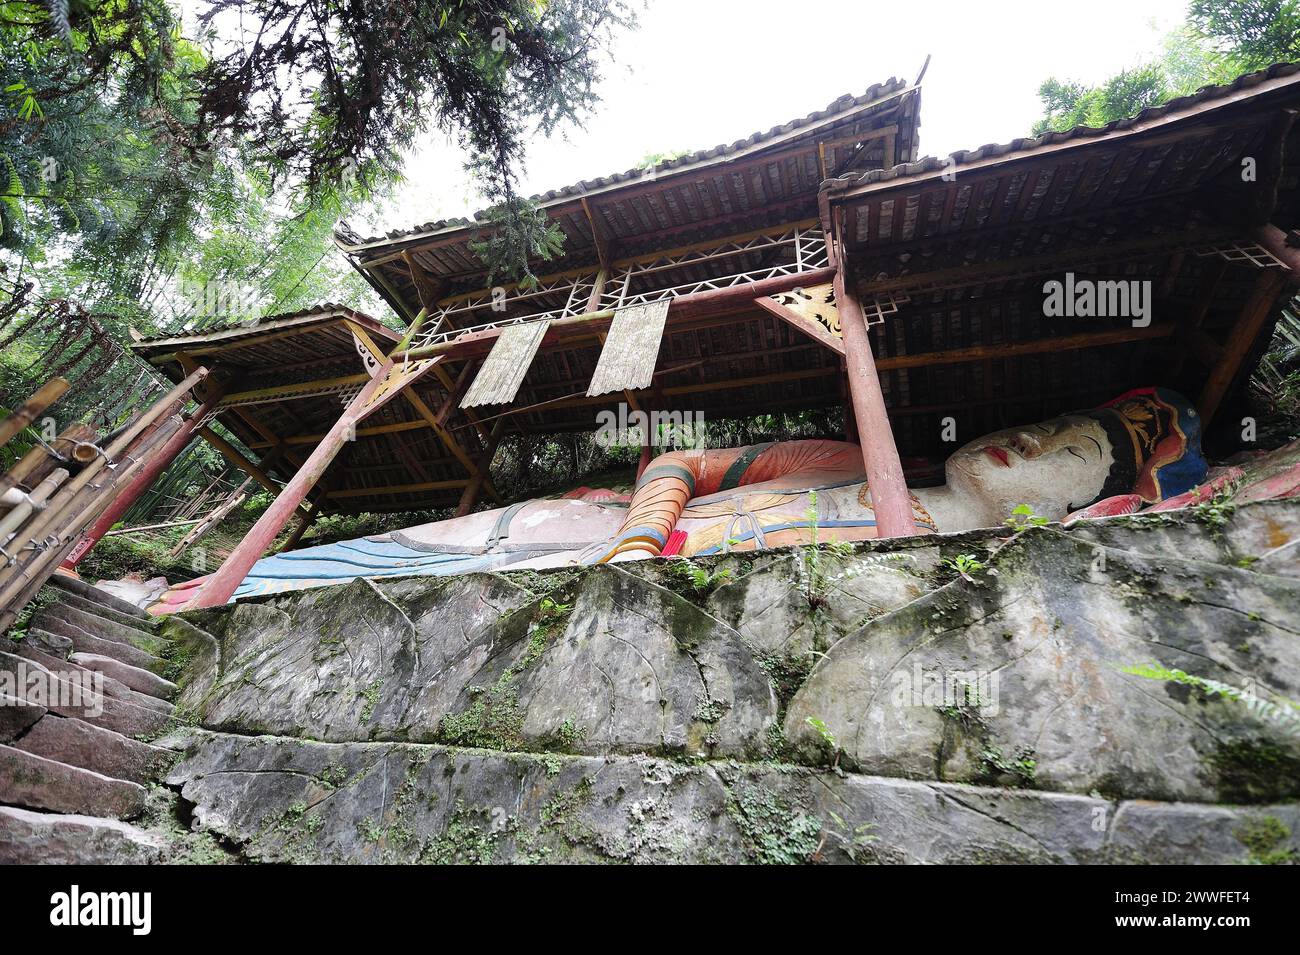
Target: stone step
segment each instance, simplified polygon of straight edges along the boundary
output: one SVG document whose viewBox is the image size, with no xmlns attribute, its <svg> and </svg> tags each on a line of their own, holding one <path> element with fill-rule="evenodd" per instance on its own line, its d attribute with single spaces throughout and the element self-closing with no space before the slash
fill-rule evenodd
<svg viewBox="0 0 1300 955">
<path fill-rule="evenodd" d="M 23 642 L 59 659 L 67 659 L 74 650 L 71 639 L 36 628 L 29 627 Z"/>
<path fill-rule="evenodd" d="M 0 743 L 7 743 L 13 741 L 44 716 L 48 710 L 43 706 L 28 702 L 24 699 L 0 691 Z"/>
<path fill-rule="evenodd" d="M 96 674 L 102 683 L 106 695 L 168 715 L 174 711 L 174 705 L 156 696 L 139 692 L 118 680 L 110 674 L 94 667 L 87 667 L 76 661 L 51 655 L 32 645 L 25 639 L 18 643 L 9 642 L 6 651 L 39 664 L 54 673 L 76 673 L 88 678 Z"/>
<path fill-rule="evenodd" d="M 15 695 L 22 699 L 45 706 L 49 711 L 63 716 L 79 718 L 95 725 L 132 737 L 155 736 L 173 723 L 169 714 L 103 693 L 96 695 L 92 693 L 93 685 L 79 685 L 54 673 L 35 660 L 0 651 L 0 670 L 14 674 L 17 685 Z M 39 681 L 39 685 L 28 685 L 33 681 Z"/>
<path fill-rule="evenodd" d="M 69 592 L 61 595 L 58 604 L 65 605 L 111 622 L 136 629 L 151 637 L 154 631 L 153 622 L 154 618 L 143 620 L 137 617 L 124 614 L 108 607 L 98 605 L 92 601 Z"/>
<path fill-rule="evenodd" d="M 150 632 L 121 624 L 78 609 L 66 604 L 54 604 L 46 607 L 33 618 L 33 623 L 39 626 L 44 626 L 36 619 L 52 617 L 68 622 L 95 636 L 121 643 L 125 643 L 155 655 L 166 642 Z"/>
<path fill-rule="evenodd" d="M 0 806 L 0 864 L 147 864 L 157 862 L 162 854 L 164 842 L 161 838 L 119 820 L 87 815 L 42 813 L 16 807 Z"/>
<path fill-rule="evenodd" d="M 139 815 L 144 809 L 146 789 L 137 783 L 113 778 L 30 753 L 8 745 L 0 744 L 0 803 L 50 811 L 105 816 L 116 819 L 128 819 Z"/>
<path fill-rule="evenodd" d="M 34 618 L 28 633 L 40 632 L 70 639 L 73 648 L 77 651 L 95 653 L 112 657 L 128 664 L 150 670 L 161 675 L 167 669 L 166 661 L 129 644 L 108 640 L 87 632 L 79 627 L 56 617 L 39 614 Z"/>
<path fill-rule="evenodd" d="M 173 762 L 176 754 L 74 718 L 49 715 L 35 723 L 22 737 L 11 744 L 17 749 L 114 778 L 143 784 L 158 778 Z"/>
<path fill-rule="evenodd" d="M 176 684 L 146 669 L 134 666 L 108 656 L 94 653 L 74 652 L 69 658 L 72 662 L 92 670 L 98 671 L 121 682 L 132 689 L 144 694 L 163 699 L 173 699 L 179 689 Z"/>
<path fill-rule="evenodd" d="M 145 620 L 151 619 L 148 613 L 127 601 L 82 580 L 56 572 L 47 582 L 48 584 L 126 615 Z"/>
</svg>

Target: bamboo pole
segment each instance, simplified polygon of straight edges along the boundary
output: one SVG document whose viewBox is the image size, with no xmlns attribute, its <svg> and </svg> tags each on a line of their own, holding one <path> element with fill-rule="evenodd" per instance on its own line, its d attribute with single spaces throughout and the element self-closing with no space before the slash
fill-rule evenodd
<svg viewBox="0 0 1300 955">
<path fill-rule="evenodd" d="M 40 387 L 31 397 L 12 414 L 0 423 L 0 446 L 4 445 L 33 421 L 40 414 L 66 392 L 70 386 L 69 382 L 62 378 L 53 378 Z"/>
<path fill-rule="evenodd" d="M 41 523 L 51 529 L 38 537 L 27 531 L 18 534 L 8 550 L 10 555 L 26 544 L 17 544 L 18 537 L 44 541 L 46 546 L 33 548 L 28 558 L 11 558 L 5 585 L 0 592 L 0 633 L 9 626 L 21 608 L 55 571 L 59 563 L 73 546 L 82 530 L 95 520 L 112 499 L 114 492 L 128 486 L 145 464 L 150 453 L 171 437 L 180 422 L 173 417 L 158 428 L 145 432 L 121 457 L 129 463 L 119 471 L 108 471 L 106 483 L 96 486 L 87 481 L 66 498 L 60 492 L 58 512 Z M 67 513 L 72 515 L 71 521 L 61 527 L 50 522 Z M 72 487 L 72 481 L 64 490 Z"/>
<path fill-rule="evenodd" d="M 119 435 L 100 456 L 91 462 L 60 491 L 52 504 L 32 526 L 19 532 L 16 545 L 20 547 L 47 535 L 64 516 L 73 498 L 104 468 L 106 459 L 112 461 L 114 469 L 120 464 L 119 457 L 140 437 L 150 429 L 155 429 L 159 421 L 179 409 L 190 389 L 207 376 L 208 370 L 201 366 L 188 376 Z"/>
<path fill-rule="evenodd" d="M 103 537 L 112 537 L 157 530 L 173 529 L 180 527 L 191 526 L 202 522 L 203 518 L 185 519 L 177 521 L 171 521 L 139 526 L 119 528 L 108 531 Z"/>
<path fill-rule="evenodd" d="M 169 557 L 174 559 L 188 547 L 192 546 L 222 521 L 225 517 L 245 500 L 247 495 L 245 490 L 252 478 L 248 476 L 226 499 L 203 518 L 169 551 Z"/>
<path fill-rule="evenodd" d="M 5 545 L 9 539 L 37 508 L 43 506 L 45 501 L 67 480 L 69 473 L 66 469 L 57 468 L 27 495 L 27 499 L 13 508 L 0 519 L 0 546 Z"/>
<path fill-rule="evenodd" d="M 192 440 L 196 430 L 214 409 L 224 389 L 219 382 L 207 398 L 184 422 L 168 442 L 154 453 L 138 473 L 134 482 L 123 490 L 109 504 L 70 553 L 61 566 L 70 571 L 87 554 L 153 484 Z"/>
<path fill-rule="evenodd" d="M 51 450 L 39 445 L 34 447 L 8 471 L 0 479 L 0 493 L 27 482 L 29 478 L 44 477 L 41 473 L 43 465 L 49 465 L 52 469 L 57 458 L 51 456 Z M 84 442 L 95 437 L 95 432 L 86 425 L 78 423 L 64 430 L 50 445 L 56 454 L 63 454 L 67 457 L 74 457 L 73 450 L 78 442 Z M 63 449 L 67 449 L 66 455 Z"/>
</svg>

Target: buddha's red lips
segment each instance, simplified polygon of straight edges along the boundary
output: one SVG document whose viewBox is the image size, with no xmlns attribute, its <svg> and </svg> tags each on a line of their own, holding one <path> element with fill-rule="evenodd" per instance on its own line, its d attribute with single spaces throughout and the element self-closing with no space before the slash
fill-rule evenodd
<svg viewBox="0 0 1300 955">
<path fill-rule="evenodd" d="M 1004 448 L 994 446 L 989 446 L 982 449 L 989 455 L 1005 467 L 1010 467 L 1009 456 Z"/>
</svg>

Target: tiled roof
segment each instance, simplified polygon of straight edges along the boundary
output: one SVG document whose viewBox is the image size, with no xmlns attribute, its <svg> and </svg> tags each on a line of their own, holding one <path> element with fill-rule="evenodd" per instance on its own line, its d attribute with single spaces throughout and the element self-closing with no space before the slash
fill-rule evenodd
<svg viewBox="0 0 1300 955">
<path fill-rule="evenodd" d="M 756 132 L 744 139 L 662 161 L 653 167 L 641 167 L 577 183 L 531 197 L 532 201 L 542 205 L 583 197 L 606 188 L 635 182 L 651 175 L 659 176 L 666 172 L 682 171 L 695 166 L 704 166 L 727 159 L 792 133 L 824 123 L 852 110 L 895 95 L 909 88 L 904 79 L 892 78 L 885 82 L 873 85 L 860 96 L 848 94 L 840 97 L 823 109 L 767 130 Z M 375 243 L 413 238 L 475 226 L 486 215 L 485 210 L 475 213 L 475 219 L 451 218 L 426 223 L 403 230 L 391 230 L 382 235 L 362 237 L 346 227 L 336 230 L 336 238 L 347 250 Z"/>
<path fill-rule="evenodd" d="M 1173 99 L 1161 105 L 1146 108 L 1133 117 L 1117 120 L 1100 127 L 1077 126 L 1065 131 L 1049 131 L 1040 136 L 1019 138 L 1003 144 L 987 144 L 975 149 L 955 152 L 947 159 L 928 157 L 889 168 L 857 171 L 823 182 L 820 192 L 832 194 L 845 191 L 855 186 L 893 180 L 900 180 L 1015 154 L 1026 153 L 1071 141 L 1097 138 L 1131 130 L 1136 131 L 1160 121 L 1175 119 L 1182 113 L 1207 102 L 1229 99 L 1234 93 L 1253 91 L 1265 82 L 1293 77 L 1300 82 L 1300 63 L 1280 63 L 1263 70 L 1242 75 L 1229 84 L 1205 86 L 1191 94 Z"/>
</svg>

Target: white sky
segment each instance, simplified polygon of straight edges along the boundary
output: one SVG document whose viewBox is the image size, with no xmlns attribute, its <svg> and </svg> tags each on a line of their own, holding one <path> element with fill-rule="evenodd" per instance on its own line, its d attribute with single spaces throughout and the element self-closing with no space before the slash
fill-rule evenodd
<svg viewBox="0 0 1300 955">
<path fill-rule="evenodd" d="M 1187 0 L 1092 0 L 1085 2 L 998 0 L 908 2 L 872 0 L 650 0 L 638 30 L 623 37 L 599 90 L 603 101 L 585 127 L 531 143 L 523 192 L 533 194 L 634 167 L 647 153 L 702 149 L 743 138 L 824 107 L 844 93 L 862 94 L 868 86 L 894 76 L 913 81 L 928 53 L 932 58 L 922 86 L 920 154 L 939 155 L 1026 135 L 1040 112 L 1036 88 L 1049 75 L 1092 83 L 1156 56 L 1163 34 L 1183 21 Z M 369 215 L 350 218 L 362 234 L 467 214 L 483 206 L 460 167 L 461 157 L 445 137 L 434 136 L 408 160 L 406 185 Z"/>
</svg>

